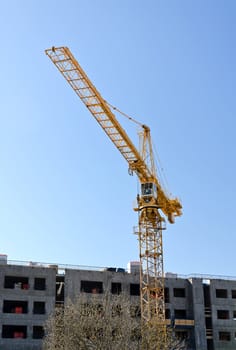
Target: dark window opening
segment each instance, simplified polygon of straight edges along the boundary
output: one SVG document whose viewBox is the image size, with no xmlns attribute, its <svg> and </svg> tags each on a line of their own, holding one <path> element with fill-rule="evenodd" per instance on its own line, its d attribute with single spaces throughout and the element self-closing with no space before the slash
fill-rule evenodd
<svg viewBox="0 0 236 350">
<path fill-rule="evenodd" d="M 56 304 L 59 304 L 64 302 L 64 276 L 57 276 L 56 279 Z"/>
<path fill-rule="evenodd" d="M 166 309 L 165 312 L 165 317 L 166 319 L 170 319 L 170 309 Z"/>
<path fill-rule="evenodd" d="M 185 297 L 185 288 L 174 288 L 174 297 Z"/>
<path fill-rule="evenodd" d="M 4 288 L 15 289 L 25 289 L 25 290 L 29 289 L 28 279 L 27 277 L 13 276 L 5 276 L 4 284 Z"/>
<path fill-rule="evenodd" d="M 232 290 L 231 292 L 232 296 L 232 298 L 236 298 L 236 290 Z"/>
<path fill-rule="evenodd" d="M 44 336 L 44 328 L 41 326 L 33 326 L 33 339 L 42 339 Z"/>
<path fill-rule="evenodd" d="M 119 295 L 121 293 L 122 289 L 121 283 L 115 282 L 113 283 L 111 283 L 111 293 L 113 294 L 117 294 Z"/>
<path fill-rule="evenodd" d="M 131 282 L 130 287 L 130 295 L 135 296 L 139 296 L 140 294 L 140 285 L 138 284 L 132 284 Z"/>
<path fill-rule="evenodd" d="M 44 278 L 35 278 L 34 281 L 34 289 L 37 290 L 46 290 L 46 279 Z"/>
<path fill-rule="evenodd" d="M 233 313 L 233 319 L 236 320 L 236 310 L 234 310 Z"/>
<path fill-rule="evenodd" d="M 81 281 L 81 292 L 96 294 L 100 294 L 103 293 L 103 282 L 95 281 Z"/>
<path fill-rule="evenodd" d="M 23 338 L 27 338 L 27 328 L 26 326 L 12 325 L 3 325 L 2 328 L 2 338 L 17 338 L 21 339 Z"/>
<path fill-rule="evenodd" d="M 153 183 L 142 183 L 141 186 L 141 193 L 142 197 L 155 196 L 156 196 L 157 188 L 156 190 L 156 185 Z"/>
<path fill-rule="evenodd" d="M 169 303 L 170 302 L 169 293 L 169 288 L 165 288 L 164 291 L 165 303 Z"/>
<path fill-rule="evenodd" d="M 33 308 L 33 313 L 36 314 L 45 314 L 45 302 L 36 302 L 35 300 Z"/>
<path fill-rule="evenodd" d="M 184 309 L 175 309 L 175 318 L 178 319 L 186 319 L 186 310 Z"/>
<path fill-rule="evenodd" d="M 220 319 L 229 319 L 229 310 L 217 310 L 217 318 Z"/>
<path fill-rule="evenodd" d="M 224 332 L 219 332 L 219 340 L 224 341 L 230 341 L 231 339 L 231 337 L 230 332 L 226 332 L 222 331 Z"/>
<path fill-rule="evenodd" d="M 227 298 L 227 289 L 216 289 L 216 297 L 219 298 Z"/>
<path fill-rule="evenodd" d="M 28 302 L 24 301 L 20 301 L 14 300 L 15 301 L 9 300 L 4 300 L 3 305 L 3 313 L 7 313 L 24 314 L 28 312 Z"/>
</svg>

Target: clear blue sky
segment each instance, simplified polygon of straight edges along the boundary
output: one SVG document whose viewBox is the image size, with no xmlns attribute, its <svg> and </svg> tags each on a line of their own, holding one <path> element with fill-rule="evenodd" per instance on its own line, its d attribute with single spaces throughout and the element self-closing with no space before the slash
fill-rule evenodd
<svg viewBox="0 0 236 350">
<path fill-rule="evenodd" d="M 236 184 L 235 136 L 236 44 L 236 2 L 232 0 L 178 0 L 128 0 L 46 1 L 15 0 L 1 2 L 0 15 L 0 33 L 1 44 L 0 67 L 1 76 L 0 87 L 1 102 L 0 107 L 0 253 L 6 253 L 11 260 L 27 260 L 97 266 L 126 266 L 129 260 L 138 260 L 138 244 L 136 236 L 132 234 L 138 218 L 132 209 L 137 192 L 137 180 L 128 175 L 125 161 L 44 53 L 44 49 L 54 46 L 68 46 L 105 99 L 133 117 L 150 126 L 155 144 L 167 177 L 170 191 L 182 200 L 184 214 L 164 232 L 164 270 L 181 274 L 204 273 L 236 276 L 235 252 L 236 242 L 235 202 Z M 136 128 L 121 120 L 131 137 L 136 144 Z"/>
</svg>

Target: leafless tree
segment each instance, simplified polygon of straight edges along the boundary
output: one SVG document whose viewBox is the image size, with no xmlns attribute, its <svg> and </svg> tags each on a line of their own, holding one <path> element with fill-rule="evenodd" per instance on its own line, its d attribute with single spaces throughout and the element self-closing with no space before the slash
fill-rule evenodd
<svg viewBox="0 0 236 350">
<path fill-rule="evenodd" d="M 44 350 L 74 350 L 78 349 L 82 350 L 87 349 L 106 350 L 115 349 L 140 349 L 140 327 L 139 320 L 135 313 L 138 309 L 138 305 L 132 305 L 125 295 L 112 295 L 108 293 L 102 297 L 99 295 L 94 295 L 90 296 L 83 294 L 74 302 L 68 301 L 64 308 L 56 309 L 54 313 L 49 319 L 46 326 L 46 336 L 44 342 Z"/>
<path fill-rule="evenodd" d="M 112 295 L 106 292 L 103 296 L 99 295 L 89 295 L 82 292 L 75 302 L 68 301 L 63 308 L 56 308 L 54 312 L 48 320 L 46 326 L 46 334 L 43 346 L 43 350 L 112 350 L 116 350 L 120 349 L 129 350 L 155 350 L 159 349 L 174 350 L 182 350 L 186 349 L 185 344 L 177 339 L 175 337 L 171 329 L 167 329 L 164 336 L 160 331 L 155 331 L 148 327 L 148 338 L 146 331 L 141 335 L 140 309 L 138 304 L 133 303 L 126 295 Z M 161 346 L 165 343 L 167 347 Z"/>
</svg>

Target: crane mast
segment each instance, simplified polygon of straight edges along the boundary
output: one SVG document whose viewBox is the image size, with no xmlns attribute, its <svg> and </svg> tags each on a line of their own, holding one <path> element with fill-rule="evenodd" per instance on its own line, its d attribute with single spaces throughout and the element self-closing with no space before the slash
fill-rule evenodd
<svg viewBox="0 0 236 350">
<path fill-rule="evenodd" d="M 138 151 L 129 137 L 116 118 L 108 104 L 103 98 L 67 47 L 53 47 L 50 49 L 45 50 L 46 53 L 97 121 L 127 162 L 130 172 L 135 172 L 141 184 L 141 189 L 140 193 L 137 197 L 137 208 L 134 209 L 139 213 L 139 223 L 137 233 L 139 242 L 140 264 L 140 283 L 141 305 L 141 313 L 143 328 L 149 329 L 153 327 L 164 327 L 165 321 L 164 284 L 162 230 L 165 229 L 165 219 L 161 216 L 160 211 L 165 215 L 170 223 L 174 223 L 175 216 L 180 216 L 182 206 L 177 198 L 171 199 L 165 192 L 160 183 L 157 176 L 155 167 L 151 141 L 150 130 L 146 125 L 142 125 L 141 140 L 141 151 Z"/>
</svg>

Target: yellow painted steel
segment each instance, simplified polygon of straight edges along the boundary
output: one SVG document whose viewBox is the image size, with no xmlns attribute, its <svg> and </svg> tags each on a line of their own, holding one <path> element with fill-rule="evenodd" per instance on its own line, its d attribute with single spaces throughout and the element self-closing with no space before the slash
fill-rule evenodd
<svg viewBox="0 0 236 350">
<path fill-rule="evenodd" d="M 135 172 L 141 182 L 146 182 L 153 181 L 157 185 L 158 191 L 158 206 L 167 217 L 169 222 L 173 223 L 175 216 L 180 216 L 182 207 L 180 201 L 176 198 L 170 198 L 163 189 L 155 173 L 150 167 L 148 167 L 144 159 L 134 145 L 112 112 L 108 104 L 103 98 L 81 67 L 71 52 L 68 47 L 53 47 L 50 49 L 45 50 L 46 53 L 79 97 L 89 110 L 128 163 L 129 169 Z M 150 130 L 147 126 L 143 125 L 144 145 L 147 141 L 151 145 Z"/>
<path fill-rule="evenodd" d="M 164 289 L 163 253 L 162 234 L 162 230 L 165 229 L 165 220 L 160 214 L 159 210 L 161 210 L 170 223 L 174 223 L 175 216 L 180 216 L 182 207 L 180 201 L 176 198 L 172 199 L 165 192 L 157 178 L 151 141 L 150 130 L 146 125 L 142 125 L 142 131 L 140 134 L 142 147 L 140 153 L 136 148 L 112 112 L 109 105 L 103 98 L 88 77 L 70 51 L 67 47 L 53 47 L 50 49 L 45 50 L 46 53 L 97 121 L 128 163 L 130 172 L 135 172 L 141 184 L 141 194 L 137 198 L 137 208 L 134 209 L 139 212 L 139 224 L 137 232 L 139 242 L 140 268 L 140 279 L 141 311 L 143 331 L 143 335 L 152 338 L 151 334 L 161 334 L 165 336 L 165 329 L 166 325 L 165 316 Z M 156 339 L 154 344 L 150 345 L 147 349 L 166 350 L 165 344 L 159 341 L 157 345 Z M 145 190 L 150 190 L 150 194 L 144 194 Z"/>
</svg>

